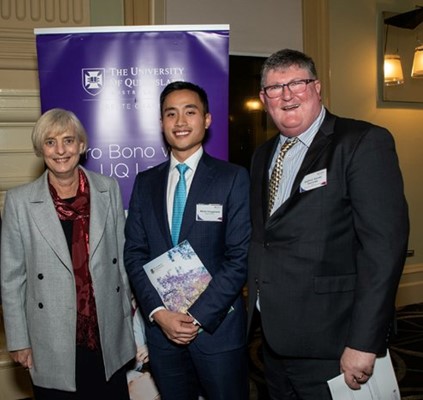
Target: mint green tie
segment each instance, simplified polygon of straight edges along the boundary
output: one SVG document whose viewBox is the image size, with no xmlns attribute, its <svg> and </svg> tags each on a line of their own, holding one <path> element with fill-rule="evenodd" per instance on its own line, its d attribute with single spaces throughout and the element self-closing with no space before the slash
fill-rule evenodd
<svg viewBox="0 0 423 400">
<path fill-rule="evenodd" d="M 179 235 L 185 206 L 187 194 L 185 176 L 185 172 L 190 168 L 185 164 L 179 164 L 175 167 L 179 170 L 180 176 L 178 182 L 175 189 L 173 208 L 171 233 L 173 245 L 177 245 L 179 240 Z"/>
</svg>

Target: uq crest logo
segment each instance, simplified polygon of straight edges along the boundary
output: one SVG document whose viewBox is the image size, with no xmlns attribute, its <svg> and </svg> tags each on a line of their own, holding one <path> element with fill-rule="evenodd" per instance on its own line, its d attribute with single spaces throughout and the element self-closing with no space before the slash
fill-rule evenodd
<svg viewBox="0 0 423 400">
<path fill-rule="evenodd" d="M 93 96 L 97 95 L 103 90 L 105 77 L 105 68 L 94 68 L 96 69 L 88 68 L 82 68 L 82 85 L 85 91 L 89 94 Z"/>
</svg>

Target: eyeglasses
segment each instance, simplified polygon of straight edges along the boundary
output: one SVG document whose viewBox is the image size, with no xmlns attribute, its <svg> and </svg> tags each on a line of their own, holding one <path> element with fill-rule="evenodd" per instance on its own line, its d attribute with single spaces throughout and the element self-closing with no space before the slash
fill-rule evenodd
<svg viewBox="0 0 423 400">
<path fill-rule="evenodd" d="M 263 88 L 265 95 L 269 98 L 276 98 L 282 96 L 284 87 L 286 87 L 294 94 L 298 94 L 303 93 L 306 89 L 307 85 L 312 82 L 316 81 L 316 79 L 300 79 L 302 80 L 297 80 L 284 84 L 279 84 L 268 86 Z"/>
</svg>

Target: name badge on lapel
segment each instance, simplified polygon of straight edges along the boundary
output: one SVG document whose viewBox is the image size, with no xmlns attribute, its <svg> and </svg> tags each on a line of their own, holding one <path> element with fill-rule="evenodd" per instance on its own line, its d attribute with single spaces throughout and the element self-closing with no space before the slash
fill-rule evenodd
<svg viewBox="0 0 423 400">
<path fill-rule="evenodd" d="M 215 222 L 222 222 L 223 218 L 223 206 L 220 204 L 196 204 L 196 221 Z"/>
<path fill-rule="evenodd" d="M 327 168 L 320 170 L 309 174 L 304 177 L 300 185 L 300 192 L 303 192 L 312 190 L 327 185 Z"/>
</svg>

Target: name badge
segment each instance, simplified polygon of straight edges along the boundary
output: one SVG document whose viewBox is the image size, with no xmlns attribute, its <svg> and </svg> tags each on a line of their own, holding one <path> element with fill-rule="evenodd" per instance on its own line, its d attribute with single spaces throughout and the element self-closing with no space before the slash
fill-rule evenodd
<svg viewBox="0 0 423 400">
<path fill-rule="evenodd" d="M 220 204 L 196 204 L 196 221 L 217 222 L 222 222 L 223 218 L 223 206 Z"/>
<path fill-rule="evenodd" d="M 310 191 L 311 190 L 327 185 L 327 168 L 320 170 L 307 175 L 304 177 L 300 185 L 300 192 Z"/>
</svg>

